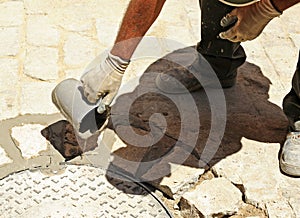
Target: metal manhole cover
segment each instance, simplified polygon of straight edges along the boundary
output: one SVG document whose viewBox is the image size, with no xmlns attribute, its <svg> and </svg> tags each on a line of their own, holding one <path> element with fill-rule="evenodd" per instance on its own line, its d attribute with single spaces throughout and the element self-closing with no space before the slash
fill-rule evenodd
<svg viewBox="0 0 300 218">
<path fill-rule="evenodd" d="M 77 166 L 69 165 L 63 174 L 51 176 L 45 175 L 38 170 L 33 172 L 28 170 L 8 176 L 0 181 L 0 211 L 1 217 L 7 218 L 10 217 L 31 217 L 70 217 L 74 218 L 79 217 L 163 217 L 172 217 L 169 212 L 159 200 L 143 186 L 137 183 L 131 182 L 126 182 L 127 178 L 123 181 L 119 180 L 115 183 L 109 182 L 105 175 L 106 171 L 102 169 L 88 166 Z"/>
</svg>

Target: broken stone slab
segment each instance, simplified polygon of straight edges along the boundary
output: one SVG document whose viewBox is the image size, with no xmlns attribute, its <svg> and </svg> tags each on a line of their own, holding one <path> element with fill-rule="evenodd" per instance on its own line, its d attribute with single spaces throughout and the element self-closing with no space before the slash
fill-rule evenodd
<svg viewBox="0 0 300 218">
<path fill-rule="evenodd" d="M 38 124 L 27 124 L 23 126 L 16 126 L 11 129 L 11 136 L 16 145 L 20 151 L 23 158 L 28 160 L 38 156 L 41 151 L 44 151 L 48 149 L 48 144 L 46 140 L 41 134 L 41 130 L 45 128 L 45 126 Z"/>
<path fill-rule="evenodd" d="M 278 160 L 279 144 L 273 144 L 259 142 L 242 138 L 241 143 L 242 145 L 241 150 L 236 153 L 221 160 L 213 166 L 213 170 L 216 175 L 220 177 L 221 176 L 226 178 L 233 183 L 237 185 L 242 185 L 244 191 L 246 203 L 253 205 L 260 208 L 265 208 L 265 203 L 273 200 L 277 200 L 281 198 L 279 185 L 280 185 L 283 175 L 280 173 Z"/>
<path fill-rule="evenodd" d="M 300 206 L 299 208 L 300 202 L 300 179 L 286 176 L 283 176 L 282 178 L 283 180 L 281 184 L 280 185 L 280 189 L 282 197 L 282 201 L 286 200 L 293 211 L 295 217 L 300 217 Z"/>
<path fill-rule="evenodd" d="M 17 116 L 19 112 L 18 105 L 18 101 L 19 95 L 17 89 L 16 91 L 16 87 L 19 87 L 18 69 L 19 65 L 19 61 L 14 59 L 8 58 L 1 58 L 0 61 L 0 78 L 1 76 L 0 87 L 1 96 L 0 109 L 1 113 L 0 114 L 0 120 L 3 120 Z M 0 57 L 1 55 L 2 50 L 3 51 L 0 42 Z M 1 40 L 3 38 L 1 34 L 3 34 L 1 30 L 0 35 Z M 4 47 L 9 47 L 9 45 L 4 43 Z M 15 41 L 12 43 L 16 43 Z M 11 35 L 8 36 L 11 37 Z"/>
<path fill-rule="evenodd" d="M 202 217 L 220 217 L 232 215 L 238 212 L 243 203 L 242 198 L 242 194 L 239 189 L 235 186 L 228 180 L 224 178 L 213 178 L 215 179 L 207 180 L 203 181 L 200 185 L 196 186 L 194 190 L 186 193 L 183 195 L 180 201 L 180 204 L 182 216 L 187 218 L 190 217 Z"/>
</svg>

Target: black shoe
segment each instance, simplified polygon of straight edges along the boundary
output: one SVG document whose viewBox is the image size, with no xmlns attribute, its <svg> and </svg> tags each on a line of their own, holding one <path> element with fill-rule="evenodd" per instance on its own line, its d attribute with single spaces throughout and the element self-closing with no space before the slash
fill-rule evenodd
<svg viewBox="0 0 300 218">
<path fill-rule="evenodd" d="M 175 59 L 174 63 L 180 62 L 178 66 L 171 69 L 158 75 L 156 79 L 156 84 L 157 88 L 166 93 L 170 93 L 175 94 L 191 92 L 196 91 L 204 87 L 219 88 L 229 88 L 235 85 L 236 81 L 237 73 L 237 68 L 244 62 L 244 58 L 240 59 L 232 59 L 220 57 L 211 56 L 207 55 L 201 55 L 195 48 L 189 47 L 189 49 L 186 48 L 181 50 L 181 52 L 172 54 L 165 57 L 171 60 Z"/>
</svg>

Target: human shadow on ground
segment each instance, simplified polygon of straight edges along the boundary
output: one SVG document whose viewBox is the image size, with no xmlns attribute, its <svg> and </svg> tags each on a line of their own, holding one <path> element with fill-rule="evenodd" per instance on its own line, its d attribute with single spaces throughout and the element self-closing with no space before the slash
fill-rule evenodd
<svg viewBox="0 0 300 218">
<path fill-rule="evenodd" d="M 210 101 L 209 92 L 221 92 L 212 88 L 206 88 L 192 93 L 182 94 L 165 94 L 157 89 L 155 83 L 158 74 L 174 68 L 180 74 L 182 69 L 175 63 L 170 61 L 163 57 L 150 65 L 139 79 L 139 84 L 135 89 L 118 97 L 111 109 L 110 121 L 108 127 L 114 131 L 126 145 L 116 149 L 111 155 L 111 161 L 108 166 L 107 175 L 108 180 L 118 188 L 120 183 L 124 184 L 124 178 L 128 176 L 134 180 L 158 185 L 163 178 L 171 175 L 173 169 L 171 165 L 208 169 L 224 158 L 239 151 L 242 147 L 241 138 L 245 138 L 261 142 L 280 143 L 284 141 L 287 130 L 287 120 L 280 107 L 268 101 L 268 93 L 271 83 L 269 79 L 265 77 L 258 66 L 247 62 L 239 68 L 236 86 L 224 90 L 226 111 L 222 110 L 218 111 L 220 116 L 216 113 L 212 114 L 212 109 L 216 102 Z M 83 143 L 75 135 L 71 125 L 66 121 L 59 121 L 43 129 L 42 133 L 61 154 L 68 160 L 97 147 L 98 135 Z M 175 55 L 186 52 L 186 48 L 175 51 L 167 55 Z M 217 121 L 217 125 L 212 128 L 212 123 Z M 218 123 L 221 128 L 224 124 L 224 131 L 218 127 Z M 83 149 L 79 144 L 85 144 Z M 129 187 L 132 180 L 129 178 Z M 184 56 L 179 57 L 184 60 Z M 135 194 L 133 190 L 130 194 Z"/>
<path fill-rule="evenodd" d="M 119 96 L 113 106 L 109 128 L 113 129 L 127 146 L 118 149 L 112 153 L 113 159 L 109 165 L 108 172 L 118 171 L 131 176 L 139 181 L 159 184 L 162 178 L 172 175 L 171 164 L 183 165 L 191 167 L 208 169 L 224 158 L 239 151 L 242 147 L 241 138 L 245 138 L 261 142 L 280 143 L 284 141 L 287 131 L 287 120 L 281 108 L 270 102 L 268 93 L 271 83 L 269 79 L 265 77 L 258 66 L 247 62 L 239 68 L 236 86 L 223 90 L 226 101 L 226 120 L 220 120 L 226 124 L 223 137 L 217 130 L 216 134 L 211 128 L 212 119 L 211 106 L 207 93 L 213 89 L 200 90 L 189 94 L 177 94 L 177 103 L 173 102 L 169 95 L 156 91 L 155 79 L 158 73 L 164 72 L 174 67 L 174 63 L 162 58 L 150 65 L 140 79 L 138 87 L 132 92 Z M 191 94 L 196 106 L 190 108 L 182 113 L 178 107 L 180 100 L 185 104 L 184 99 Z M 206 145 L 213 143 L 215 138 L 216 144 L 211 149 Z M 193 118 L 182 121 L 183 116 L 187 115 Z M 195 143 L 188 143 L 194 141 L 188 139 L 195 137 L 197 135 Z M 204 150 L 211 158 L 203 156 Z M 111 179 L 112 183 L 119 180 Z M 108 178 L 115 176 L 107 174 Z M 141 89 L 149 91 L 141 91 Z"/>
</svg>

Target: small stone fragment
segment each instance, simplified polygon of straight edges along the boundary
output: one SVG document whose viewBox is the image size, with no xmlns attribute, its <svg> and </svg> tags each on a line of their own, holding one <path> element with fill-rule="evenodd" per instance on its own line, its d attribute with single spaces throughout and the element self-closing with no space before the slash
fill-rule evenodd
<svg viewBox="0 0 300 218">
<path fill-rule="evenodd" d="M 222 217 L 228 215 L 232 215 L 236 213 L 242 204 L 242 193 L 231 183 L 227 179 L 223 178 L 215 178 L 211 180 L 204 180 L 200 185 L 195 188 L 195 190 L 184 194 L 180 201 L 180 205 L 182 212 L 183 217 Z"/>
<path fill-rule="evenodd" d="M 15 142 L 16 146 L 20 149 L 22 156 L 26 159 L 30 159 L 35 157 L 39 155 L 39 152 L 46 150 L 47 150 L 47 144 L 46 139 L 42 137 L 41 132 L 41 131 L 44 127 L 43 125 L 37 124 L 25 124 L 27 125 L 13 127 L 11 131 L 11 136 Z"/>
</svg>

